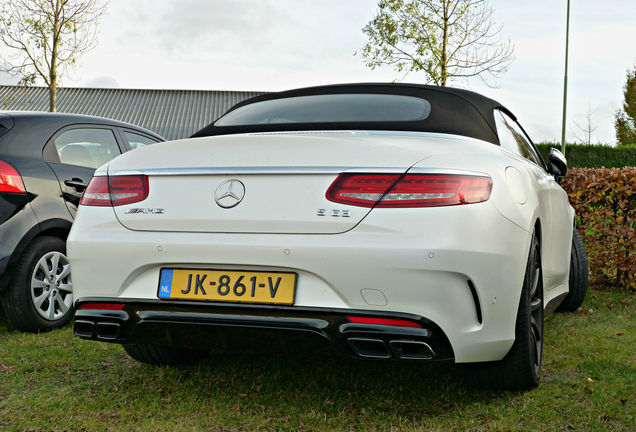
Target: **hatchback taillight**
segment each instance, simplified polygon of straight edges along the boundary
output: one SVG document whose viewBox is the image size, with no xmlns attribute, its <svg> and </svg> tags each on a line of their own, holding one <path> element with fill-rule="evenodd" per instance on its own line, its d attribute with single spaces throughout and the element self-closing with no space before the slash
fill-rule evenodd
<svg viewBox="0 0 636 432">
<path fill-rule="evenodd" d="M 147 176 L 141 175 L 133 176 L 115 176 L 93 177 L 82 197 L 79 205 L 90 206 L 118 206 L 140 202 L 147 198 L 149 191 L 148 180 Z"/>
<path fill-rule="evenodd" d="M 492 180 L 489 176 L 454 174 L 407 174 L 403 176 L 396 174 L 341 174 L 330 187 L 326 196 L 328 200 L 339 203 L 364 207 L 402 208 L 409 207 L 427 207 L 448 206 L 477 203 L 487 201 L 492 189 Z"/>
<path fill-rule="evenodd" d="M 0 193 L 17 193 L 22 194 L 26 193 L 24 185 L 20 175 L 16 169 L 10 164 L 4 161 L 0 161 Z"/>
</svg>

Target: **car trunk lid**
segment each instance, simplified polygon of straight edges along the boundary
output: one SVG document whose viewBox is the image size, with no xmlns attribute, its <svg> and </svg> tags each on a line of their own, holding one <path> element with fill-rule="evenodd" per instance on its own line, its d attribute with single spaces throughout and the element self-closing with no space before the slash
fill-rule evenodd
<svg viewBox="0 0 636 432">
<path fill-rule="evenodd" d="M 149 178 L 149 195 L 146 200 L 134 204 L 114 207 L 117 217 L 124 226 L 132 230 L 149 231 L 235 233 L 331 234 L 342 233 L 355 227 L 372 209 L 335 203 L 326 199 L 326 192 L 341 172 L 381 172 L 403 174 L 414 164 L 432 154 L 449 151 L 448 144 L 441 138 L 406 135 L 394 136 L 356 132 L 319 132 L 315 133 L 280 133 L 239 135 L 194 139 L 164 143 L 137 150 L 114 160 L 109 167 L 109 175 L 144 174 Z"/>
</svg>

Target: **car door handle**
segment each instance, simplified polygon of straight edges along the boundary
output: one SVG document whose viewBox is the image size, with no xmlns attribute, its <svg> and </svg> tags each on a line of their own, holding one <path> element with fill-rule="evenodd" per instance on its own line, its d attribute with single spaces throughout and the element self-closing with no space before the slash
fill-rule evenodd
<svg viewBox="0 0 636 432">
<path fill-rule="evenodd" d="M 82 192 L 87 188 L 88 184 L 84 183 L 82 179 L 78 178 L 74 178 L 70 180 L 65 180 L 64 183 L 67 186 L 72 187 L 75 191 L 80 192 Z"/>
</svg>

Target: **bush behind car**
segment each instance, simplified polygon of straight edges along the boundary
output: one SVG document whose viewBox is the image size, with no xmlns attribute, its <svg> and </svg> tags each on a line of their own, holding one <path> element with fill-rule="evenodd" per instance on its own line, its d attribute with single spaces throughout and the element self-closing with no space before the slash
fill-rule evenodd
<svg viewBox="0 0 636 432">
<path fill-rule="evenodd" d="M 596 285 L 616 287 L 636 292 L 636 167 L 627 167 L 623 168 L 572 168 L 561 185 L 568 193 L 571 205 L 576 209 L 578 230 L 583 238 L 589 259 L 590 281 Z"/>
</svg>

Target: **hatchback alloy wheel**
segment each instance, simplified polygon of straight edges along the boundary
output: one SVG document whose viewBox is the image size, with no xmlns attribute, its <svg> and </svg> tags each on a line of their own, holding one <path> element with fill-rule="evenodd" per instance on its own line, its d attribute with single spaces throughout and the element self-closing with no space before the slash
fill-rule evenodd
<svg viewBox="0 0 636 432">
<path fill-rule="evenodd" d="M 71 310 L 73 298 L 70 265 L 65 255 L 56 251 L 48 253 L 41 258 L 33 271 L 31 282 L 31 297 L 36 311 L 43 318 L 50 321 L 58 320 Z"/>
<path fill-rule="evenodd" d="M 7 319 L 17 329 L 36 333 L 48 331 L 65 326 L 73 317 L 73 288 L 70 263 L 66 255 L 65 240 L 55 237 L 43 236 L 37 238 L 27 246 L 16 266 L 15 272 L 8 287 L 2 294 L 0 303 Z"/>
</svg>

